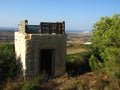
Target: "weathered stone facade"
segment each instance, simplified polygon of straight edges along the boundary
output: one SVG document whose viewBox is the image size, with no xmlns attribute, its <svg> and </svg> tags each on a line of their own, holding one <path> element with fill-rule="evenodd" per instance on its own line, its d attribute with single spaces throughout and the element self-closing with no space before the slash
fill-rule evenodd
<svg viewBox="0 0 120 90">
<path fill-rule="evenodd" d="M 65 24 L 60 22 L 61 23 L 57 22 L 59 24 L 53 23 L 49 23 L 45 24 L 46 25 L 42 27 L 41 25 L 28 25 L 28 23 L 26 19 L 25 21 L 21 21 L 19 25 L 19 31 L 17 32 L 15 32 L 15 46 L 16 58 L 20 60 L 22 64 L 22 68 L 23 72 L 24 75 L 28 75 L 33 74 L 38 75 L 43 72 L 45 71 L 48 74 L 52 76 L 58 76 L 64 74 L 65 72 L 66 62 L 65 64 L 66 50 L 66 35 L 64 30 Z M 46 30 L 46 26 L 50 28 Z M 50 29 L 51 26 L 55 26 L 53 27 Z M 45 29 L 41 29 L 41 28 L 45 28 Z M 49 26 L 47 25 L 49 24 Z M 57 29 L 54 29 L 55 28 Z M 52 30 L 54 31 L 51 31 Z"/>
</svg>

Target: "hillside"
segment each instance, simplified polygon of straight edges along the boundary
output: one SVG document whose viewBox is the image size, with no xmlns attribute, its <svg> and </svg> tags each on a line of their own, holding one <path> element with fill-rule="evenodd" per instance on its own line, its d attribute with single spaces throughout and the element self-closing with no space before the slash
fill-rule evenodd
<svg viewBox="0 0 120 90">
<path fill-rule="evenodd" d="M 120 88 L 120 82 L 114 79 L 108 78 L 110 77 L 105 74 L 94 72 L 91 72 L 81 75 L 73 77 L 70 77 L 66 75 L 50 80 L 46 83 L 42 84 L 42 86 L 43 90 L 119 90 Z"/>
<path fill-rule="evenodd" d="M 90 36 L 91 38 L 92 33 L 88 31 L 85 31 L 81 32 L 67 32 L 67 39 L 68 43 L 72 43 L 70 42 L 75 43 L 79 43 L 79 44 L 90 41 Z"/>
<path fill-rule="evenodd" d="M 71 59 L 71 61 L 74 57 L 74 61 L 73 62 L 67 61 L 67 63 L 69 66 L 66 67 L 70 70 L 70 66 L 71 66 L 72 66 L 73 70 L 72 72 L 72 69 L 70 73 L 66 72 L 65 75 L 59 77 L 55 77 L 48 80 L 47 79 L 46 81 L 47 77 L 42 80 L 42 77 L 40 77 L 40 85 L 38 85 L 40 89 L 41 90 L 119 90 L 120 86 L 120 81 L 116 79 L 114 79 L 105 74 L 106 73 L 100 72 L 98 73 L 97 71 L 91 72 L 88 71 L 83 73 L 83 72 L 81 74 L 71 75 L 73 72 L 74 70 L 78 70 L 79 72 L 86 70 L 86 68 L 84 68 L 86 64 L 87 63 L 83 61 L 87 59 L 88 59 L 83 53 L 83 52 L 87 52 L 86 47 L 89 47 L 83 44 L 89 41 L 92 34 L 89 32 L 81 32 L 77 33 L 67 33 L 68 38 L 67 39 L 67 55 L 69 55 Z M 26 84 L 28 88 L 29 87 L 31 86 L 32 88 L 32 84 L 29 85 L 29 83 L 32 81 L 28 82 L 28 81 L 26 82 L 20 78 L 19 78 L 14 81 L 11 81 L 9 80 L 6 82 L 4 87 L 3 90 L 22 90 L 23 86 L 24 88 Z M 14 31 L 1 31 L 0 34 L 0 39 L 2 43 L 5 42 L 13 42 L 14 38 Z M 32 79 L 35 80 L 36 83 L 36 79 Z M 34 86 L 34 82 L 33 80 L 33 84 Z"/>
<path fill-rule="evenodd" d="M 0 30 L 0 43 L 11 42 L 15 41 L 14 40 L 14 30 Z"/>
</svg>

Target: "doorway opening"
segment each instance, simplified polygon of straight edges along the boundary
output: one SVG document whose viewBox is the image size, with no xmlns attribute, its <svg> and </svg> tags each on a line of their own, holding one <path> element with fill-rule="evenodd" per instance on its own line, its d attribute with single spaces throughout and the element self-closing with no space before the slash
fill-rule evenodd
<svg viewBox="0 0 120 90">
<path fill-rule="evenodd" d="M 40 67 L 40 73 L 43 72 L 44 72 L 50 76 L 53 76 L 54 74 L 54 50 L 52 49 L 43 49 L 41 50 L 40 51 L 40 65 L 39 63 Z"/>
</svg>

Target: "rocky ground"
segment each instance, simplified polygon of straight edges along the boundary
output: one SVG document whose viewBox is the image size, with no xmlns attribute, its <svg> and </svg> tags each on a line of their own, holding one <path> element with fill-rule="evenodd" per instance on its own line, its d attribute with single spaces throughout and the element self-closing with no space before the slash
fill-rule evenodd
<svg viewBox="0 0 120 90">
<path fill-rule="evenodd" d="M 118 81 L 114 79 L 109 78 L 106 74 L 99 73 L 95 72 L 91 72 L 81 75 L 73 77 L 70 77 L 66 75 L 50 80 L 46 83 L 45 82 L 42 86 L 43 90 L 120 90 L 120 81 Z"/>
</svg>

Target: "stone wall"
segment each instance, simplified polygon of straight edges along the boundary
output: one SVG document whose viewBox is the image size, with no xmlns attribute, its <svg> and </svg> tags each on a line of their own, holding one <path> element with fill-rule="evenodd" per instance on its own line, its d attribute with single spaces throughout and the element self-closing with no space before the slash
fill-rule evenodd
<svg viewBox="0 0 120 90">
<path fill-rule="evenodd" d="M 29 75 L 34 73 L 34 74 L 39 75 L 40 73 L 40 50 L 45 49 L 53 49 L 54 51 L 54 63 L 52 63 L 53 65 L 53 70 L 54 76 L 58 76 L 64 74 L 66 65 L 65 61 L 66 53 L 66 34 L 26 34 L 18 32 L 15 32 L 15 45 L 16 57 L 19 59 L 21 59 L 21 62 L 23 66 L 23 71 L 25 71 L 25 75 Z"/>
<path fill-rule="evenodd" d="M 19 62 L 21 62 L 24 75 L 25 75 L 25 74 L 24 70 L 25 72 L 27 67 L 26 66 L 26 43 L 25 34 L 17 32 L 15 32 L 15 40 L 14 38 L 15 42 L 14 40 L 15 44 L 15 49 L 16 59 L 19 60 L 21 61 Z"/>
</svg>

